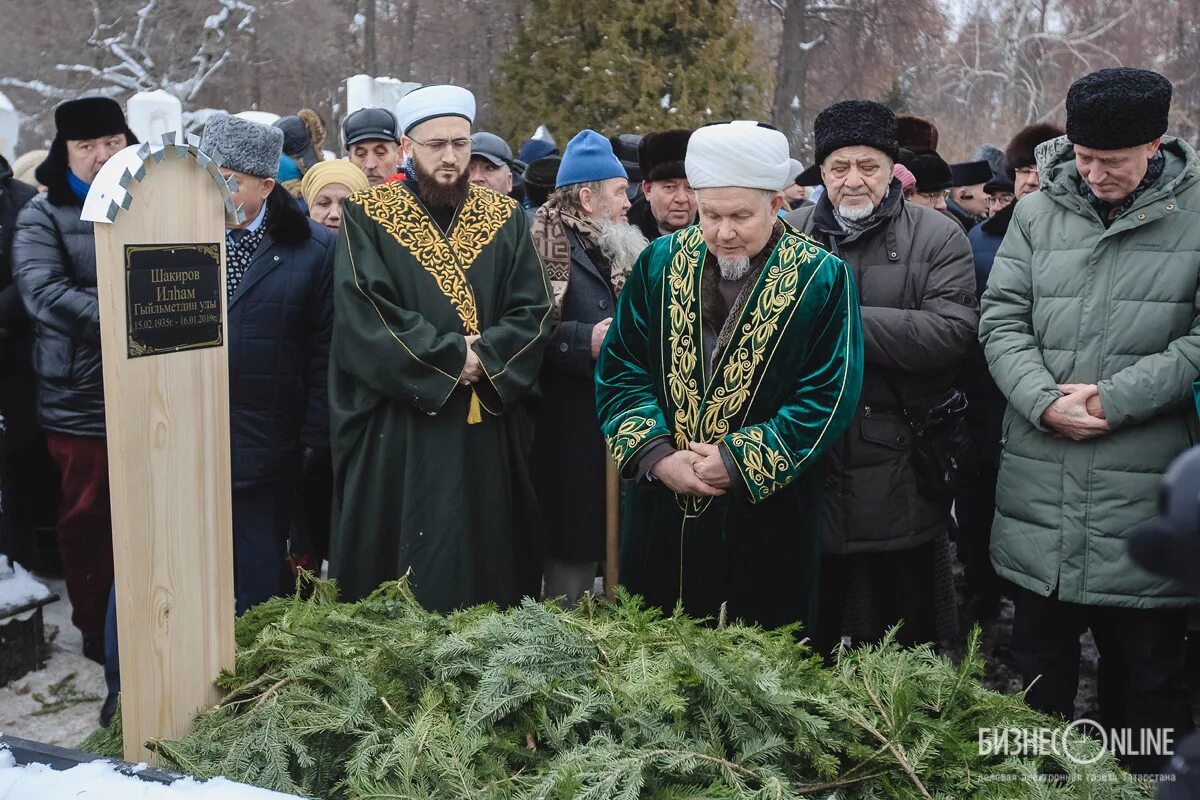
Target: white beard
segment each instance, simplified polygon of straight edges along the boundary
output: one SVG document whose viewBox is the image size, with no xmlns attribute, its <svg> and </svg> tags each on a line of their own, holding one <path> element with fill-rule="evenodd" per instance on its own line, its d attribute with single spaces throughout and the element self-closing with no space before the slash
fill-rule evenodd
<svg viewBox="0 0 1200 800">
<path fill-rule="evenodd" d="M 597 243 L 602 256 L 609 264 L 615 273 L 627 271 L 650 243 L 635 225 L 602 221 L 599 225 L 599 239 Z"/>
<path fill-rule="evenodd" d="M 738 281 L 745 277 L 750 268 L 750 259 L 745 256 L 733 258 L 726 258 L 718 256 L 717 259 L 718 265 L 722 278 L 728 281 Z"/>
<path fill-rule="evenodd" d="M 853 206 L 843 205 L 839 205 L 838 210 L 838 214 L 845 219 L 854 222 L 860 221 L 867 218 L 874 212 L 875 208 L 872 204 L 864 205 L 858 205 Z"/>
</svg>

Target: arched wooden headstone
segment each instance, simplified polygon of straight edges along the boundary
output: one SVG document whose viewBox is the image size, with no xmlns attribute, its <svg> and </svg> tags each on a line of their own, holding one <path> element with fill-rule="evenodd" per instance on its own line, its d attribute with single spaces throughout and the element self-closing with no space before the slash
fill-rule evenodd
<svg viewBox="0 0 1200 800">
<path fill-rule="evenodd" d="M 215 164 L 198 149 L 198 139 L 171 132 L 162 136 L 163 143 L 128 147 L 108 162 L 94 181 L 82 213 L 95 227 L 122 689 L 121 700 L 125 759 L 148 762 L 147 741 L 184 735 L 195 712 L 218 699 L 212 683 L 222 668 L 232 668 L 234 605 L 225 280 L 225 218 L 242 216 Z"/>
</svg>

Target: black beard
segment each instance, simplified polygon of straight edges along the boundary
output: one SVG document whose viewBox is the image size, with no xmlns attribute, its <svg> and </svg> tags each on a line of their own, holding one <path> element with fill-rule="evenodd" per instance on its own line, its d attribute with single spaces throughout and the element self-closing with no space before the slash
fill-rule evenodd
<svg viewBox="0 0 1200 800">
<path fill-rule="evenodd" d="M 413 166 L 422 200 L 430 207 L 458 207 L 465 202 L 470 188 L 469 171 L 463 171 L 453 183 L 449 184 L 439 183 L 434 176 L 424 171 L 414 159 Z"/>
</svg>

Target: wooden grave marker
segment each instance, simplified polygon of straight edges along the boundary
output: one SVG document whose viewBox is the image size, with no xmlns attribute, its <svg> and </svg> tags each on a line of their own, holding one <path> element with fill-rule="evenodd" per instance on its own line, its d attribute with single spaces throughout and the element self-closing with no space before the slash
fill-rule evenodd
<svg viewBox="0 0 1200 800">
<path fill-rule="evenodd" d="M 162 135 L 162 143 L 133 145 L 107 162 L 93 183 L 82 214 L 95 228 L 122 692 L 121 701 L 125 759 L 150 762 L 149 741 L 183 736 L 196 712 L 219 699 L 212 681 L 234 662 L 234 602 L 225 277 L 225 219 L 241 219 L 241 209 L 234 209 L 230 186 L 192 137 L 173 132 Z"/>
</svg>

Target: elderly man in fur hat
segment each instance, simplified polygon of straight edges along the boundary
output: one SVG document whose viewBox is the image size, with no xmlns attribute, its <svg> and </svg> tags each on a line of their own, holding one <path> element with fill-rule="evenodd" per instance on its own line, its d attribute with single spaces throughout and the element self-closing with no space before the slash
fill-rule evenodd
<svg viewBox="0 0 1200 800">
<path fill-rule="evenodd" d="M 107 98 L 90 97 L 61 103 L 55 110 L 56 134 L 47 157 L 36 169 L 36 180 L 48 189 L 28 202 L 18 216 L 12 251 L 13 277 L 35 332 L 34 366 L 38 374 L 38 421 L 46 433 L 48 449 L 61 474 L 62 498 L 57 533 L 65 580 L 72 607 L 72 621 L 82 634 L 84 655 L 103 664 L 105 617 L 113 575 L 112 549 L 95 250 L 92 223 L 80 220 L 81 209 L 92 181 L 109 158 L 136 141 L 117 102 Z"/>
<path fill-rule="evenodd" d="M 351 196 L 345 203 L 333 284 L 336 308 L 330 375 L 335 483 L 335 523 L 331 544 L 331 571 L 348 599 L 361 598 L 382 583 L 410 573 L 415 597 L 430 609 L 445 611 L 486 602 L 510 605 L 538 592 L 542 570 L 535 541 L 541 524 L 528 465 L 532 441 L 531 398 L 553 324 L 550 288 L 530 237 L 527 217 L 513 199 L 470 183 L 471 127 L 475 112 L 475 96 L 461 87 L 435 84 L 409 92 L 396 106 L 403 146 L 412 159 L 412 175 Z"/>
<path fill-rule="evenodd" d="M 862 317 L 865 360 L 862 395 L 847 434 L 834 445 L 827 460 L 822 529 L 821 603 L 814 642 L 826 654 L 846 637 L 854 642 L 875 640 L 902 619 L 899 641 L 906 644 L 936 641 L 953 632 L 956 620 L 949 557 L 951 486 L 946 477 L 958 448 L 967 444 L 949 436 L 917 436 L 926 428 L 953 431 L 965 404 L 954 383 L 975 336 L 978 317 L 969 244 L 958 222 L 937 210 L 906 201 L 892 169 L 898 154 L 896 117 L 884 105 L 864 100 L 847 100 L 823 110 L 815 122 L 816 159 L 826 191 L 814 206 L 802 208 L 785 218 L 842 257 L 854 271 Z M 950 183 L 949 170 L 942 161 L 944 182 Z"/>
<path fill-rule="evenodd" d="M 228 228 L 226 250 L 233 499 L 233 522 L 236 606 L 238 613 L 290 589 L 285 546 L 295 515 L 295 497 L 300 480 L 319 463 L 327 463 L 329 447 L 327 368 L 332 325 L 332 281 L 333 236 L 325 227 L 307 219 L 286 189 L 276 182 L 284 139 L 282 130 L 221 113 L 211 116 L 202 133 L 201 149 L 219 164 L 223 175 L 236 179 L 235 202 L 242 206 L 246 219 Z"/>
<path fill-rule="evenodd" d="M 1187 611 L 1198 599 L 1181 584 L 1146 572 L 1126 552 L 1131 527 L 1155 516 L 1160 479 L 1173 459 L 1197 440 L 1197 425 L 1191 390 L 1200 368 L 1200 225 L 1200 158 L 1186 142 L 1166 135 L 1173 86 L 1163 76 L 1145 69 L 1104 69 L 1077 80 L 1068 90 L 1066 137 L 1044 142 L 1037 150 L 1039 189 L 1018 201 L 983 295 L 980 335 L 993 377 L 1008 402 L 990 556 L 998 575 L 1015 585 L 1012 655 L 1031 687 L 1025 696 L 1033 707 L 1072 718 L 1078 682 L 1081 634 L 1090 628 L 1100 654 L 1100 717 L 1106 728 L 1151 731 L 1172 730 L 1176 740 L 1193 727 L 1184 669 Z M 1138 772 L 1156 772 L 1166 754 L 1143 751 L 1124 760 Z"/>
<path fill-rule="evenodd" d="M 777 219 L 786 202 L 781 190 L 790 169 L 787 139 L 778 130 L 748 121 L 701 127 L 688 142 L 685 175 L 697 194 L 701 223 L 657 239 L 636 262 L 620 296 L 617 313 L 596 367 L 596 397 L 602 432 L 623 476 L 635 480 L 625 499 L 621 554 L 621 582 L 668 613 L 679 602 L 692 615 L 714 616 L 720 613 L 769 627 L 796 622 L 813 623 L 820 542 L 814 522 L 822 501 L 821 471 L 810 469 L 845 428 L 856 406 L 862 367 L 861 334 L 853 282 L 847 265 Z"/>
<path fill-rule="evenodd" d="M 552 285 L 557 323 L 540 376 L 543 398 L 538 414 L 532 467 L 545 525 L 545 596 L 564 597 L 573 604 L 593 583 L 599 562 L 605 558 L 605 491 L 606 451 L 596 420 L 594 383 L 595 361 L 610 324 L 617 298 L 635 260 L 647 246 L 646 236 L 627 222 L 626 170 L 613 152 L 610 141 L 592 130 L 583 130 L 567 144 L 557 176 L 557 190 L 534 214 L 532 237 Z"/>
<path fill-rule="evenodd" d="M 638 227 L 649 241 L 695 224 L 697 211 L 695 193 L 688 181 L 685 172 L 684 161 L 691 130 L 676 129 L 647 134 L 638 144 L 638 161 L 642 177 L 642 196 L 635 201 L 629 213 L 630 222 Z"/>
</svg>

